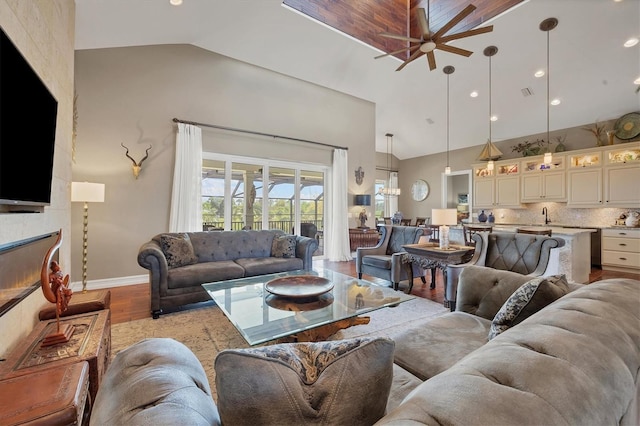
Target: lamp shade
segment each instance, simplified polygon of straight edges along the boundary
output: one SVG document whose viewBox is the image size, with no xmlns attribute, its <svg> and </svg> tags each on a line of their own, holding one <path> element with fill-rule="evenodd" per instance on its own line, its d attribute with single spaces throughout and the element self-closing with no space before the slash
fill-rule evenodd
<svg viewBox="0 0 640 426">
<path fill-rule="evenodd" d="M 355 205 L 358 206 L 370 206 L 371 204 L 371 195 L 367 194 L 357 194 L 359 195 L 355 195 Z"/>
<path fill-rule="evenodd" d="M 101 183 L 79 182 L 72 182 L 71 189 L 71 202 L 104 202 L 105 189 L 105 185 Z"/>
<path fill-rule="evenodd" d="M 432 209 L 432 224 L 437 225 L 457 225 L 457 209 Z"/>
</svg>

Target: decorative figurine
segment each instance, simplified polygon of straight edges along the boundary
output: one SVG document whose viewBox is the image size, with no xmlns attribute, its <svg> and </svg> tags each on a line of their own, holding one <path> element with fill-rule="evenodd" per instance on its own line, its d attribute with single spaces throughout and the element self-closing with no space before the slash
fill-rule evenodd
<svg viewBox="0 0 640 426">
<path fill-rule="evenodd" d="M 362 209 L 362 210 L 359 214 L 360 227 L 358 228 L 367 229 L 369 228 L 366 225 L 367 218 L 367 214 L 365 209 Z"/>
<path fill-rule="evenodd" d="M 55 253 L 61 245 L 62 239 L 62 228 L 57 239 L 53 246 L 48 250 L 45 256 L 41 271 L 41 288 L 46 299 L 50 302 L 56 304 L 56 319 L 57 327 L 56 332 L 50 334 L 45 337 L 41 343 L 44 347 L 68 342 L 74 331 L 74 326 L 68 324 L 60 325 L 60 314 L 67 310 L 68 305 L 72 295 L 72 290 L 68 287 L 69 281 L 69 275 L 64 276 L 57 261 L 52 260 Z"/>
</svg>

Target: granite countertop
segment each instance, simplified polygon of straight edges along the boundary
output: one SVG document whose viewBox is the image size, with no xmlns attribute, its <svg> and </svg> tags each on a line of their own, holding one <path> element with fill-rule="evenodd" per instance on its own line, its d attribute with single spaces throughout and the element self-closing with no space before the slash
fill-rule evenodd
<svg viewBox="0 0 640 426">
<path fill-rule="evenodd" d="M 596 226 L 592 227 L 588 227 L 551 223 L 546 225 L 542 224 L 502 223 L 473 222 L 466 225 L 484 226 L 493 225 L 494 229 L 500 231 L 515 232 L 517 228 L 551 229 L 553 235 L 575 235 L 583 233 L 590 233 L 597 232 L 601 227 Z M 462 226 L 458 225 L 457 228 L 462 230 Z"/>
</svg>

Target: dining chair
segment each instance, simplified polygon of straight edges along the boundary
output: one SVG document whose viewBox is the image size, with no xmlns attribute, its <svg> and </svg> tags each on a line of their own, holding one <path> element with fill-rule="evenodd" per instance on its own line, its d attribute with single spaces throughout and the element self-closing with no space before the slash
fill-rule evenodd
<svg viewBox="0 0 640 426">
<path fill-rule="evenodd" d="M 472 237 L 475 233 L 480 232 L 487 232 L 491 233 L 493 229 L 493 225 L 463 225 L 464 240 L 466 246 L 475 246 L 475 242 Z"/>
<path fill-rule="evenodd" d="M 416 220 L 416 226 L 423 226 L 429 224 L 430 220 L 430 217 L 417 217 Z"/>
<path fill-rule="evenodd" d="M 383 220 L 384 220 L 384 224 L 387 225 L 392 225 L 392 218 L 390 217 L 384 217 Z"/>
<path fill-rule="evenodd" d="M 428 228 L 430 232 L 429 237 L 429 242 L 438 243 L 439 243 L 439 232 L 440 226 L 438 225 L 428 224 L 424 227 Z"/>
<path fill-rule="evenodd" d="M 405 218 L 401 219 L 401 223 L 399 223 L 403 226 L 411 226 L 411 224 L 412 218 L 404 219 Z"/>
</svg>

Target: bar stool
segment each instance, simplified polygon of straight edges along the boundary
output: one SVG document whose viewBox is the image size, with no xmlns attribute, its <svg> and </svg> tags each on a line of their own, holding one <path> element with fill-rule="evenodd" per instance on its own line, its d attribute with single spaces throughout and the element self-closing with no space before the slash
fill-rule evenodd
<svg viewBox="0 0 640 426">
<path fill-rule="evenodd" d="M 553 231 L 549 228 L 534 229 L 530 228 L 516 228 L 516 232 L 519 233 L 528 234 L 541 235 L 545 235 L 551 237 Z"/>
<path fill-rule="evenodd" d="M 491 234 L 493 227 L 492 225 L 463 225 L 464 238 L 466 246 L 475 246 L 475 242 L 473 240 L 471 236 L 478 232 L 484 232 L 488 231 Z"/>
</svg>

